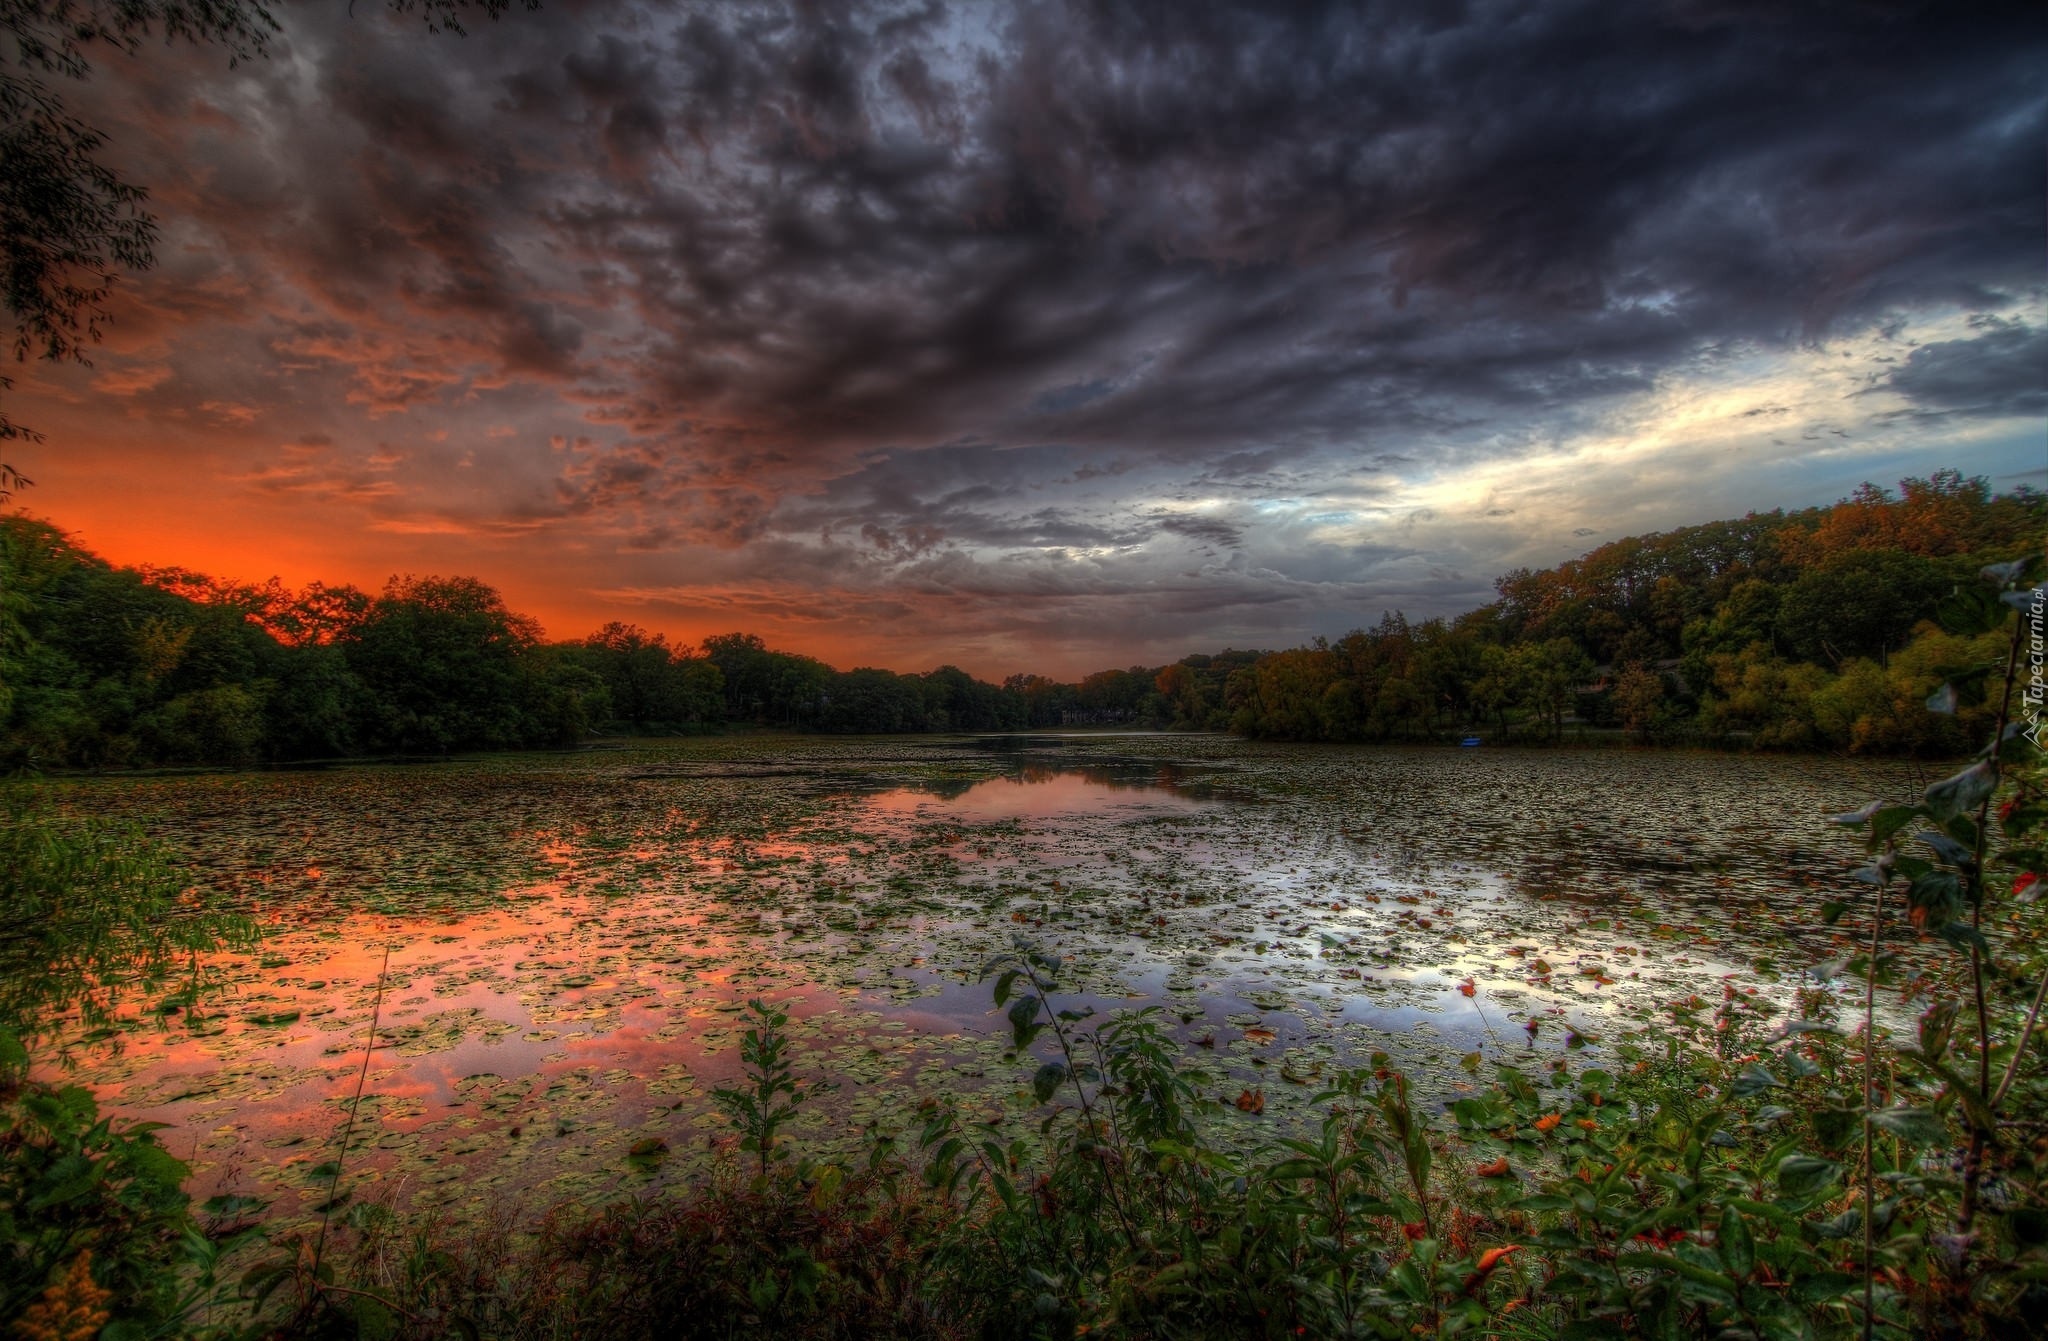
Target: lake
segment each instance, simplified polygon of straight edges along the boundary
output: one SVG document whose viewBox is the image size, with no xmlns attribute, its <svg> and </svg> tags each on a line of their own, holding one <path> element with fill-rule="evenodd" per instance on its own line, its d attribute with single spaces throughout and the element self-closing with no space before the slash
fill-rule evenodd
<svg viewBox="0 0 2048 1341">
<path fill-rule="evenodd" d="M 65 780 L 47 788 L 63 807 L 136 820 L 264 929 L 258 951 L 219 959 L 229 989 L 196 1010 L 139 1009 L 118 1052 L 93 1054 L 79 1071 L 115 1113 L 169 1123 L 161 1139 L 195 1167 L 194 1192 L 255 1196 L 287 1227 L 321 1203 L 375 1012 L 379 1029 L 349 1156 L 353 1194 L 462 1213 L 500 1201 L 599 1200 L 690 1176 L 727 1129 L 709 1094 L 738 1072 L 739 1007 L 752 996 L 790 1005 L 801 1073 L 838 1083 L 796 1125 L 800 1149 L 851 1156 L 878 1134 L 915 1133 L 919 1102 L 946 1093 L 990 1116 L 1028 1114 L 1028 1066 L 1011 1059 L 979 967 L 1020 934 L 1065 956 L 1077 1006 L 1160 1007 L 1215 1095 L 1262 1087 L 1267 1113 L 1224 1115 L 1246 1142 L 1291 1121 L 1329 1070 L 1384 1050 L 1441 1098 L 1490 1060 L 1538 1064 L 1568 1046 L 1606 1051 L 1671 1001 L 1749 988 L 1786 1005 L 1807 966 L 1847 951 L 1815 911 L 1859 861 L 1855 839 L 1823 818 L 1877 796 L 1906 796 L 1934 775 L 1911 764 L 1678 753 L 1285 747 L 1208 736 L 1091 734 L 981 738 L 710 738 L 561 753 L 315 770 Z M 654 1139 L 666 1158 L 627 1158 Z"/>
</svg>

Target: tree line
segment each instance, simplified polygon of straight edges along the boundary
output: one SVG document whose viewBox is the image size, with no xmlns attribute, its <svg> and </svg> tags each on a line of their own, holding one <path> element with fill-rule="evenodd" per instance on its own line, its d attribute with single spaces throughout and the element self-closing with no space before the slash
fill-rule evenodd
<svg viewBox="0 0 2048 1341">
<path fill-rule="evenodd" d="M 751 726 L 822 732 L 895 733 L 1114 726 L 1233 731 L 1252 737 L 1314 741 L 1425 741 L 1478 730 L 1497 740 L 1548 741 L 1606 728 L 1644 739 L 1877 752 L 1952 753 L 1976 725 L 1969 703 L 1954 717 L 1918 711 L 1925 694 L 1983 650 L 1942 626 L 1945 608 L 1974 597 L 1977 567 L 2040 552 L 2048 501 L 2030 488 L 1996 495 L 1986 482 L 1951 471 L 1904 481 L 1896 493 L 1869 484 L 1833 507 L 1763 514 L 1616 541 L 1553 569 L 1503 575 L 1494 602 L 1456 617 L 1411 621 L 1396 611 L 1342 637 L 1277 652 L 1234 650 L 1099 672 L 1073 682 L 1024 672 L 992 685 L 950 665 L 917 675 L 869 667 L 844 671 L 736 632 L 691 647 L 616 621 L 580 640 L 551 642 L 486 583 L 467 577 L 394 577 L 375 595 L 350 586 L 233 583 L 174 568 L 115 568 L 45 521 L 14 514 L 0 520 L 0 764 L 10 769 L 254 762 L 565 746 L 599 733 L 672 734 Z"/>
<path fill-rule="evenodd" d="M 1997 495 L 1985 480 L 1944 471 L 1902 481 L 1896 492 L 1868 483 L 1834 506 L 1759 514 L 1612 542 L 1553 569 L 1511 571 L 1496 582 L 1498 600 L 1454 618 L 1411 623 L 1395 612 L 1371 628 L 1263 658 L 1225 686 L 1229 726 L 1245 735 L 1298 740 L 1422 740 L 1476 729 L 1498 739 L 1536 741 L 1605 728 L 1645 741 L 1936 755 L 1966 751 L 1985 708 L 1965 698 L 1955 715 L 1928 714 L 1922 705 L 1943 682 L 1997 658 L 1990 642 L 1948 630 L 1975 627 L 1967 608 L 1988 599 L 1977 573 L 1987 564 L 2041 555 L 2048 499 L 2028 487 Z"/>
</svg>

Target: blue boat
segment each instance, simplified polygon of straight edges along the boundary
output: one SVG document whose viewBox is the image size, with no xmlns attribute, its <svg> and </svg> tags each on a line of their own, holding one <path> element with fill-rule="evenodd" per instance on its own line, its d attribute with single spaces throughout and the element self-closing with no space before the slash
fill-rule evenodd
<svg viewBox="0 0 2048 1341">
<path fill-rule="evenodd" d="M 1478 736 L 1469 736 L 1464 738 L 1459 742 L 1462 747 L 1479 747 L 1482 743 L 1482 738 Z"/>
</svg>

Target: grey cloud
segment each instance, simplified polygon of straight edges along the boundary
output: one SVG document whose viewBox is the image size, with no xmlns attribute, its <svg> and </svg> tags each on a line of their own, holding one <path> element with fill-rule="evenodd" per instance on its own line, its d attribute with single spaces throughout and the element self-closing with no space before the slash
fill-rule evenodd
<svg viewBox="0 0 2048 1341">
<path fill-rule="evenodd" d="M 1241 526 L 1220 518 L 1166 514 L 1156 514 L 1154 520 L 1160 530 L 1223 547 L 1235 547 L 1241 542 L 1244 532 Z"/>
<path fill-rule="evenodd" d="M 472 349 L 504 375 L 570 379 L 608 393 L 604 419 L 695 459 L 775 459 L 787 475 L 750 482 L 777 495 L 873 447 L 919 448 L 959 436 L 1145 450 L 1212 467 L 1270 450 L 1335 450 L 1371 433 L 1441 458 L 1493 422 L 1558 414 L 1640 390 L 1707 343 L 1806 337 L 1911 302 L 1992 302 L 2035 279 L 2043 122 L 2039 27 L 2023 6 L 1978 9 L 1966 23 L 1933 6 L 1785 10 L 1487 2 L 1455 7 L 1031 3 L 995 10 L 886 1 L 827 7 L 761 2 L 667 10 L 624 5 L 543 12 L 459 44 L 390 43 L 332 17 L 306 29 L 322 92 L 352 131 L 285 129 L 323 142 L 304 183 L 311 228 L 268 244 L 347 308 L 389 293 L 430 319 L 473 323 Z"/>
<path fill-rule="evenodd" d="M 1888 386 L 1921 408 L 1970 416 L 2000 417 L 2048 414 L 2048 329 L 1997 321 L 1983 334 L 1970 338 L 1921 345 L 1888 374 Z"/>
<path fill-rule="evenodd" d="M 1267 641 L 1404 602 L 1437 608 L 1481 594 L 1487 553 L 1425 551 L 1390 514 L 1376 543 L 1323 543 L 1318 515 L 1380 516 L 1408 483 L 1555 441 L 1711 358 L 1788 352 L 1958 309 L 2007 321 L 1885 364 L 1882 384 L 1929 416 L 2041 415 L 2045 328 L 2008 319 L 2039 298 L 2048 40 L 2035 5 L 1643 3 L 1545 0 L 1347 5 L 1029 0 L 999 7 L 894 1 L 658 5 L 600 0 L 515 16 L 455 42 L 430 42 L 329 9 L 290 15 L 291 56 L 226 72 L 180 53 L 89 92 L 121 143 L 166 174 L 159 199 L 180 246 L 151 300 L 236 331 L 214 346 L 233 357 L 176 359 L 177 383 L 284 380 L 310 405 L 334 401 L 479 454 L 473 497 L 406 500 L 416 511 L 559 526 L 625 552 L 639 590 L 771 571 L 889 609 L 953 600 L 946 627 L 999 642 L 1001 618 L 1043 631 L 1070 599 L 1076 630 Z M 1772 404 L 1767 419 L 1788 443 L 1860 429 Z M 532 441 L 577 441 L 552 454 L 482 437 L 501 410 Z M 1521 500 L 1490 529 L 1537 528 L 1539 508 Z M 1203 601 L 1233 612 L 1212 627 L 1190 620 Z M 180 124 L 197 97 L 229 112 Z"/>
</svg>

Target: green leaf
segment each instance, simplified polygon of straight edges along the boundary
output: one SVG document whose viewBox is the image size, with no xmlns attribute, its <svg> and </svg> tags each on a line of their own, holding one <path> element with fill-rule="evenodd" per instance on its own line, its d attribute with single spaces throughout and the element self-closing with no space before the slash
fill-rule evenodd
<svg viewBox="0 0 2048 1341">
<path fill-rule="evenodd" d="M 1965 867 L 1974 863 L 1974 851 L 1942 831 L 1929 830 L 1920 833 L 1920 841 L 1934 851 L 1938 859 L 1952 866 Z M 1951 824 L 1962 824 L 1967 822 L 1967 816 L 1958 815 L 1951 819 Z"/>
<path fill-rule="evenodd" d="M 1979 587 L 1959 587 L 1937 601 L 1935 609 L 1937 619 L 1943 628 L 1950 632 L 1966 636 L 1981 634 L 1997 627 L 2004 617 L 1996 592 Z"/>
<path fill-rule="evenodd" d="M 1812 1195 L 1831 1185 L 1840 1176 L 1841 1166 L 1835 1162 L 1802 1153 L 1794 1153 L 1781 1160 L 1778 1167 L 1778 1180 L 1781 1191 L 1787 1196 L 1800 1197 Z"/>
<path fill-rule="evenodd" d="M 1566 1211 L 1573 1209 L 1573 1203 L 1567 1198 L 1547 1193 L 1528 1196 L 1511 1203 L 1511 1208 L 1527 1212 Z"/>
<path fill-rule="evenodd" d="M 1881 845 L 1895 835 L 1914 819 L 1926 813 L 1923 807 L 1915 805 L 1895 805 L 1883 808 L 1874 815 L 1871 821 L 1870 843 L 1874 845 Z"/>
<path fill-rule="evenodd" d="M 1676 1274 L 1718 1302 L 1733 1304 L 1737 1293 L 1737 1283 L 1725 1275 L 1672 1255 L 1652 1252 L 1624 1252 L 1614 1258 L 1616 1266 L 1633 1269 L 1667 1271 Z"/>
<path fill-rule="evenodd" d="M 1997 1127 L 1997 1119 L 1974 1086 L 1941 1061 L 1925 1055 L 1914 1049 L 1901 1047 L 1896 1050 L 1899 1056 L 1927 1070 L 1947 1083 L 1951 1093 L 1955 1094 L 1976 1124 L 1987 1131 Z"/>
<path fill-rule="evenodd" d="M 1989 942 L 1978 929 L 1967 922 L 1952 920 L 1940 926 L 1939 936 L 1960 951 L 1976 950 L 1986 954 L 1990 952 Z"/>
<path fill-rule="evenodd" d="M 1838 1150 L 1843 1148 L 1860 1128 L 1863 1116 L 1862 1109 L 1851 1107 L 1822 1107 L 1811 1111 L 1809 1121 L 1817 1137 L 1825 1148 Z"/>
<path fill-rule="evenodd" d="M 1844 902 L 1831 900 L 1821 903 L 1821 914 L 1824 925 L 1832 926 L 1836 924 L 1849 905 Z"/>
<path fill-rule="evenodd" d="M 386 1341 L 398 1333 L 398 1320 L 382 1301 L 366 1293 L 358 1293 L 348 1297 L 345 1310 L 352 1314 L 355 1324 L 355 1335 L 362 1341 Z"/>
<path fill-rule="evenodd" d="M 1730 1085 L 1730 1094 L 1736 1098 L 1747 1098 L 1777 1086 L 1781 1083 L 1774 1075 L 1760 1064 L 1752 1063 L 1743 1067 Z"/>
<path fill-rule="evenodd" d="M 1409 1300 L 1418 1304 L 1426 1302 L 1429 1297 L 1428 1287 L 1412 1261 L 1403 1261 L 1389 1273 L 1388 1277 Z"/>
<path fill-rule="evenodd" d="M 1742 1215 L 1731 1206 L 1723 1209 L 1717 1233 L 1719 1255 L 1729 1274 L 1739 1280 L 1750 1275 L 1755 1264 L 1755 1245 L 1750 1231 Z"/>
<path fill-rule="evenodd" d="M 1789 1287 L 1790 1292 L 1799 1302 L 1811 1306 L 1842 1297 L 1861 1285 L 1861 1277 L 1841 1271 L 1823 1270 L 1815 1272 L 1804 1272 L 1794 1277 Z"/>
<path fill-rule="evenodd" d="M 1044 1104 L 1069 1077 L 1069 1070 L 1065 1062 L 1053 1061 L 1041 1065 L 1032 1078 L 1032 1089 L 1037 1102 Z"/>
<path fill-rule="evenodd" d="M 1036 1022 L 1039 1006 L 1038 998 L 1027 996 L 1014 1001 L 1007 1013 L 1007 1018 L 1012 1027 L 1014 1046 L 1019 1050 L 1028 1047 L 1037 1035 L 1041 1027 Z"/>
<path fill-rule="evenodd" d="M 1959 1003 L 1953 999 L 1936 1003 L 1921 1015 L 1918 1024 L 1919 1053 L 1928 1058 L 1938 1060 L 1946 1053 L 1951 1037 Z"/>
<path fill-rule="evenodd" d="M 1872 1114 L 1872 1123 L 1909 1144 L 1918 1147 L 1942 1146 L 1949 1144 L 1949 1132 L 1945 1118 L 1938 1112 L 1932 1109 L 1901 1106 L 1887 1109 Z"/>
<path fill-rule="evenodd" d="M 1922 795 L 1929 810 L 1939 819 L 1974 809 L 1990 796 L 1996 785 L 1998 771 L 1986 760 L 1929 786 Z"/>
<path fill-rule="evenodd" d="M 1964 906 L 1961 882 L 1953 871 L 1935 869 L 1912 880 L 1907 895 L 1909 906 L 1922 912 L 1918 922 L 1938 927 L 1957 916 Z"/>
</svg>

